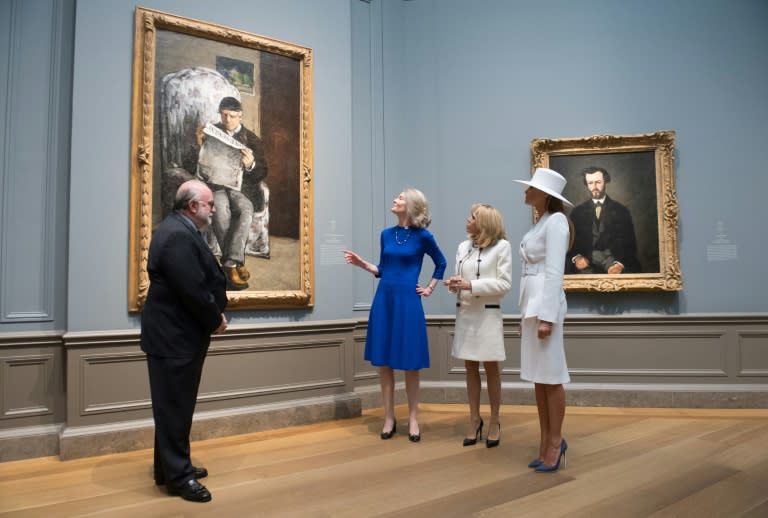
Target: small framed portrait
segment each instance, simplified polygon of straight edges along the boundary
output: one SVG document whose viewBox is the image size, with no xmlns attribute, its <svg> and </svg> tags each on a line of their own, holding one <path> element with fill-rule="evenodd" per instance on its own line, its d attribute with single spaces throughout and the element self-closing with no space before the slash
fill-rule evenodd
<svg viewBox="0 0 768 518">
<path fill-rule="evenodd" d="M 226 275 L 230 309 L 306 308 L 313 305 L 312 136 L 312 50 L 306 47 L 205 22 L 143 8 L 135 8 L 130 174 L 131 178 L 128 310 L 139 312 L 146 298 L 149 285 L 147 258 L 153 230 L 172 211 L 175 192 L 184 181 L 195 179 L 205 182 L 213 190 L 215 209 L 211 224 L 200 230 Z"/>
<path fill-rule="evenodd" d="M 531 144 L 532 171 L 539 167 L 548 167 L 562 174 L 568 180 L 562 194 L 575 206 L 565 209 L 573 230 L 573 243 L 566 256 L 564 288 L 568 291 L 681 291 L 683 286 L 678 253 L 678 206 L 674 177 L 675 131 L 661 131 L 652 134 L 630 135 L 596 135 L 587 137 L 555 139 L 534 139 Z"/>
</svg>

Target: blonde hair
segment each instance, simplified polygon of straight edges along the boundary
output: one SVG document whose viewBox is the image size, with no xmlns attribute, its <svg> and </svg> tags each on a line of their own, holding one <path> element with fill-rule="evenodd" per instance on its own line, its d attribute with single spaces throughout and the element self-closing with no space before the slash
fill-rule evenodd
<svg viewBox="0 0 768 518">
<path fill-rule="evenodd" d="M 426 198 L 422 192 L 414 188 L 408 188 L 403 191 L 406 202 L 406 211 L 408 218 L 409 226 L 417 228 L 426 228 L 430 225 L 431 221 L 429 206 Z"/>
<path fill-rule="evenodd" d="M 499 211 L 489 204 L 478 203 L 471 206 L 470 213 L 475 220 L 475 224 L 476 234 L 468 236 L 479 248 L 487 248 L 493 246 L 500 240 L 506 238 L 503 220 Z"/>
</svg>

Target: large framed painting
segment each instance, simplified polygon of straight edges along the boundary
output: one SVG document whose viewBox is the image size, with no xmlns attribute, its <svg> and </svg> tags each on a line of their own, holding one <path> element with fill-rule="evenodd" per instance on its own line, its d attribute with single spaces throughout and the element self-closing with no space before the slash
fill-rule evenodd
<svg viewBox="0 0 768 518">
<path fill-rule="evenodd" d="M 200 179 L 212 188 L 216 210 L 211 224 L 202 232 L 226 274 L 230 309 L 305 308 L 313 305 L 312 132 L 312 49 L 209 23 L 137 7 L 135 14 L 132 111 L 131 115 L 129 310 L 139 311 L 145 301 L 149 284 L 147 257 L 153 230 L 172 209 L 176 191 L 185 180 Z"/>
<path fill-rule="evenodd" d="M 573 244 L 566 257 L 564 286 L 567 291 L 681 291 L 683 286 L 678 253 L 678 207 L 674 173 L 675 131 L 661 131 L 655 133 L 635 135 L 596 135 L 587 137 L 554 139 L 534 139 L 531 144 L 532 168 L 548 167 L 562 174 L 568 180 L 562 194 L 575 206 L 566 212 L 575 232 Z"/>
</svg>

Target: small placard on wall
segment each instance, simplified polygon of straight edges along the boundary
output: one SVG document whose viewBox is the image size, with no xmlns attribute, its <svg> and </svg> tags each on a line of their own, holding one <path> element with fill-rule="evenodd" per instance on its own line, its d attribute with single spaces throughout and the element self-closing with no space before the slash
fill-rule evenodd
<svg viewBox="0 0 768 518">
<path fill-rule="evenodd" d="M 731 242 L 727 235 L 726 226 L 723 221 L 717 221 L 715 228 L 715 237 L 707 247 L 707 258 L 708 262 L 735 260 L 738 258 L 737 249 L 737 245 Z"/>
<path fill-rule="evenodd" d="M 323 240 L 319 247 L 320 257 L 320 264 L 325 265 L 346 264 L 343 253 L 346 248 L 343 241 L 345 235 L 336 233 L 336 220 L 330 220 L 330 231 L 323 234 Z"/>
</svg>

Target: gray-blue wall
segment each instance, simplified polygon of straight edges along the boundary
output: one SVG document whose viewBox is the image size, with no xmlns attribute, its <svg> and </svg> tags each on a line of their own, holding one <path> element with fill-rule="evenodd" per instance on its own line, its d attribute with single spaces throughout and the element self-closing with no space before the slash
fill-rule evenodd
<svg viewBox="0 0 768 518">
<path fill-rule="evenodd" d="M 69 330 L 132 329 L 140 324 L 137 316 L 127 313 L 128 208 L 131 77 L 135 2 L 86 0 L 78 2 L 72 136 L 72 171 L 69 273 Z M 311 47 L 314 53 L 314 187 L 316 243 L 335 214 L 341 232 L 348 236 L 351 165 L 350 5 L 348 1 L 317 2 L 312 0 L 281 2 L 261 0 L 207 2 L 162 0 L 143 3 L 145 7 L 217 24 Z M 325 266 L 316 264 L 315 273 L 316 305 L 313 311 L 263 312 L 229 312 L 233 324 L 257 321 L 281 321 L 331 319 L 347 314 L 352 302 L 351 294 L 339 289 L 335 274 L 341 266 Z"/>
<path fill-rule="evenodd" d="M 66 320 L 67 209 L 70 145 L 69 134 L 71 95 L 72 45 L 74 30 L 74 1 L 34 0 L 30 2 L 2 0 L 0 4 L 0 331 L 51 331 L 64 328 Z"/>
<path fill-rule="evenodd" d="M 768 232 L 761 219 L 768 177 L 764 172 L 762 145 L 768 135 L 768 30 L 768 3 L 762 0 L 621 0 L 515 0 L 419 0 L 407 2 L 382 2 L 385 196 L 380 205 L 382 212 L 403 185 L 417 184 L 431 197 L 434 216 L 433 230 L 450 258 L 464 234 L 464 223 L 470 203 L 484 201 L 502 209 L 510 238 L 515 244 L 531 223 L 530 209 L 522 204 L 523 190 L 509 179 L 529 177 L 531 139 L 579 137 L 597 134 L 637 134 L 671 129 L 677 132 L 676 177 L 680 211 L 679 243 L 684 289 L 682 293 L 568 294 L 570 313 L 658 313 L 759 312 L 768 309 L 768 280 L 760 260 L 767 255 Z M 723 262 L 707 261 L 707 246 L 716 238 L 718 221 L 723 223 L 729 240 L 737 246 L 737 259 Z M 431 313 L 452 313 L 452 298 L 442 291 L 428 306 Z M 505 299 L 504 312 L 517 313 L 515 292 Z"/>
<path fill-rule="evenodd" d="M 531 138 L 643 133 L 671 129 L 677 132 L 676 180 L 680 209 L 680 256 L 685 288 L 681 294 L 568 294 L 571 313 L 745 313 L 766 311 L 768 280 L 759 263 L 767 255 L 765 226 L 760 217 L 768 180 L 762 169 L 762 142 L 768 134 L 768 30 L 768 4 L 763 0 L 639 0 L 541 1 L 377 0 L 191 1 L 155 0 L 143 6 L 304 45 L 314 49 L 314 137 L 315 307 L 311 310 L 232 313 L 234 323 L 331 320 L 362 316 L 376 285 L 363 271 L 322 259 L 319 249 L 334 235 L 375 261 L 380 228 L 393 222 L 388 210 L 392 198 L 406 185 L 421 187 L 433 203 L 434 231 L 450 260 L 462 236 L 467 209 L 475 201 L 491 202 L 503 211 L 511 241 L 516 242 L 531 222 L 530 210 L 522 204 L 522 190 L 509 180 L 529 176 Z M 139 320 L 127 311 L 130 98 L 135 3 L 117 0 L 52 0 L 0 1 L 0 124 L 2 206 L 0 212 L 0 328 L 3 332 L 60 330 L 90 331 L 138 328 Z M 715 236 L 720 221 L 738 252 L 735 261 L 709 262 L 705 250 Z M 441 290 L 425 303 L 430 315 L 451 315 L 453 298 Z M 515 293 L 505 299 L 504 313 L 517 313 Z"/>
</svg>

